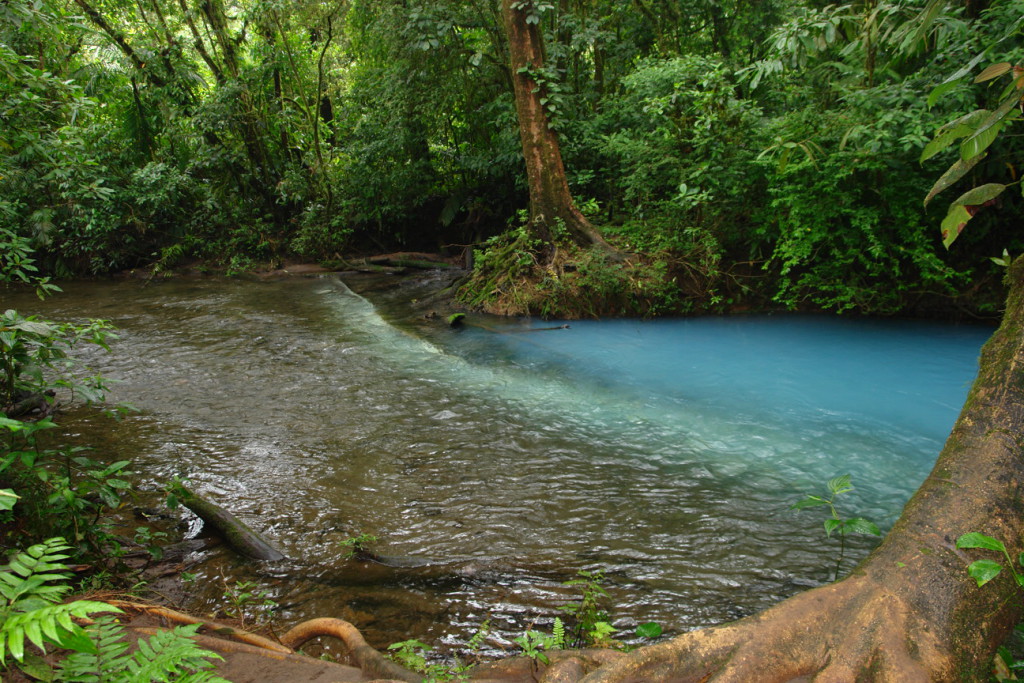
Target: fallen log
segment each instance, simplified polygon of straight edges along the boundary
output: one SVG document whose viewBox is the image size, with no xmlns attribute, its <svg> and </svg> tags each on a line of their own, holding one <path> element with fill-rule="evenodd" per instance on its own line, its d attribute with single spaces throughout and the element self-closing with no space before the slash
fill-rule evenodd
<svg viewBox="0 0 1024 683">
<path fill-rule="evenodd" d="M 457 269 L 460 267 L 444 262 L 417 259 L 384 257 L 374 257 L 365 260 L 371 265 L 428 270 L 443 269 L 448 270 Z"/>
<path fill-rule="evenodd" d="M 285 555 L 276 549 L 258 533 L 225 509 L 201 497 L 181 484 L 176 482 L 169 490 L 179 502 L 194 513 L 219 534 L 233 548 L 244 555 L 253 559 L 265 561 L 277 561 L 285 559 Z"/>
</svg>

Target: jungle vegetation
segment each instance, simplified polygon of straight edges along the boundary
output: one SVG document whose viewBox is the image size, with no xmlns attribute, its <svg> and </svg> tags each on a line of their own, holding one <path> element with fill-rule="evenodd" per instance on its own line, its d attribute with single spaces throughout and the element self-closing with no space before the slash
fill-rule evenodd
<svg viewBox="0 0 1024 683">
<path fill-rule="evenodd" d="M 1020 0 L 872 0 L 833 4 L 810 0 L 436 0 L 6 0 L 0 14 L 0 244 L 29 244 L 45 273 L 58 277 L 109 273 L 142 267 L 169 269 L 192 258 L 219 261 L 231 272 L 291 258 L 337 262 L 352 253 L 415 250 L 475 255 L 475 275 L 460 290 L 465 302 L 500 312 L 552 315 L 649 315 L 768 307 L 918 315 L 997 315 L 1003 301 L 1003 268 L 988 259 L 1022 248 L 1012 226 L 1020 213 L 1020 192 L 1002 193 L 997 210 L 982 211 L 952 251 L 943 250 L 939 229 L 946 207 L 921 201 L 957 151 L 950 147 L 922 161 L 922 153 L 940 127 L 969 111 L 998 105 L 1003 80 L 974 84 L 971 78 L 988 64 L 1019 63 Z M 958 185 L 1018 181 L 1019 138 L 1005 135 Z M 943 82 L 942 97 L 928 97 Z"/>
<path fill-rule="evenodd" d="M 1015 227 L 1020 215 L 1020 116 L 1022 0 L 869 0 L 845 4 L 790 0 L 372 0 L 251 0 L 7 0 L 0 5 L 0 276 L 40 283 L 38 275 L 104 274 L 137 267 L 171 268 L 188 258 L 222 260 L 231 272 L 294 257 L 338 261 L 359 250 L 440 250 L 473 255 L 474 269 L 459 290 L 464 301 L 493 311 L 547 315 L 663 314 L 769 306 L 882 314 L 997 314 L 1006 300 L 1002 324 L 983 352 L 979 376 L 936 466 L 883 543 L 845 579 L 793 597 L 758 615 L 642 648 L 607 664 L 576 658 L 560 680 L 975 680 L 987 679 L 993 650 L 1022 615 L 1017 587 L 1006 574 L 981 591 L 966 570 L 972 557 L 954 539 L 985 532 L 1019 550 L 1023 477 L 1024 260 Z M 22 402 L 17 386 L 31 350 L 64 349 L 61 333 L 102 344 L 101 327 L 61 330 L 11 311 L 5 324 L 9 363 L 4 409 Z M 98 503 L 115 505 L 125 462 L 95 470 L 91 462 L 55 453 L 46 455 L 81 465 Z M 2 427 L 30 455 L 39 428 L 5 417 Z M 953 208 L 923 201 L 952 188 Z M 8 511 L 19 493 L 1 489 Z"/>
</svg>

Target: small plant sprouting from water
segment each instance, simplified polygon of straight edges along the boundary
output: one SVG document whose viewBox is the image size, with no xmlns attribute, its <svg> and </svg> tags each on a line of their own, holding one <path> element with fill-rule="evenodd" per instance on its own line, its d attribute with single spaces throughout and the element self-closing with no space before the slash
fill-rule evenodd
<svg viewBox="0 0 1024 683">
<path fill-rule="evenodd" d="M 564 582 L 564 586 L 577 587 L 581 590 L 580 600 L 565 605 L 561 608 L 572 620 L 566 647 L 610 647 L 612 643 L 611 636 L 616 630 L 610 624 L 610 616 L 602 606 L 608 595 L 603 586 L 604 576 L 601 571 L 581 570 L 577 572 L 577 578 Z"/>
<path fill-rule="evenodd" d="M 338 544 L 344 548 L 348 548 L 348 552 L 344 556 L 345 559 L 360 559 L 369 554 L 369 546 L 379 541 L 379 537 L 366 533 L 360 533 L 360 534 L 342 541 Z"/>
<path fill-rule="evenodd" d="M 534 661 L 546 665 L 550 664 L 546 651 L 559 650 L 566 648 L 566 633 L 564 625 L 560 618 L 555 617 L 551 635 L 536 631 L 531 628 L 520 636 L 512 640 L 521 647 L 524 655 Z"/>
<path fill-rule="evenodd" d="M 827 506 L 831 515 L 824 521 L 824 526 L 827 537 L 831 539 L 833 532 L 838 532 L 840 543 L 840 548 L 837 557 L 833 580 L 838 580 L 840 569 L 844 558 L 847 534 L 865 534 L 877 536 L 881 536 L 881 532 L 877 525 L 862 517 L 843 518 L 839 513 L 835 504 L 835 500 L 838 496 L 853 490 L 851 483 L 851 475 L 847 474 L 829 480 L 827 486 L 829 493 L 828 497 L 813 495 L 808 495 L 789 508 L 799 510 L 812 507 Z"/>
<path fill-rule="evenodd" d="M 230 584 L 223 578 L 225 587 L 223 597 L 228 606 L 224 608 L 224 613 L 228 616 L 239 620 L 240 624 L 244 628 L 250 625 L 260 626 L 269 621 L 277 603 L 271 599 L 269 592 L 258 588 L 255 582 L 237 581 Z"/>
</svg>

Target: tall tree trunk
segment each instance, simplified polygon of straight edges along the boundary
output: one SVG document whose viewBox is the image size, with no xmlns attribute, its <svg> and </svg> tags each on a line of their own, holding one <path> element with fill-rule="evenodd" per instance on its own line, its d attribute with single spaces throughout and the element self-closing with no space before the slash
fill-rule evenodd
<svg viewBox="0 0 1024 683">
<path fill-rule="evenodd" d="M 590 683 L 657 680 L 690 681 L 865 681 L 897 683 L 935 681 L 988 681 L 994 652 L 1021 617 L 1021 591 L 1007 571 L 980 589 L 968 575 L 967 566 L 986 553 L 956 549 L 956 539 L 963 533 L 977 531 L 1002 539 L 1015 559 L 1021 550 L 1024 510 L 1024 256 L 1011 267 L 1011 289 L 1002 325 L 983 349 L 978 376 L 937 463 L 882 544 L 845 579 L 795 596 L 759 614 L 731 624 L 688 633 L 663 643 L 636 650 L 615 663 L 596 670 L 584 679 Z"/>
<path fill-rule="evenodd" d="M 530 198 L 530 222 L 535 234 L 549 245 L 558 242 L 555 227 L 560 222 L 572 241 L 581 246 L 599 245 L 608 246 L 603 238 L 575 206 L 569 189 L 556 132 L 552 129 L 542 100 L 548 95 L 531 75 L 543 68 L 543 46 L 538 24 L 530 22 L 532 1 L 502 0 L 502 13 L 509 44 L 510 61 L 523 155 L 525 160 Z"/>
</svg>

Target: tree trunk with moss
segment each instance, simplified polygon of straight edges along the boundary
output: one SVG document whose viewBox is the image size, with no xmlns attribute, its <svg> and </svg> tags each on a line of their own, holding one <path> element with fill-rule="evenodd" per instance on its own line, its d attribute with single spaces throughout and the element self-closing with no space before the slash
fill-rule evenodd
<svg viewBox="0 0 1024 683">
<path fill-rule="evenodd" d="M 533 8 L 533 0 L 502 0 L 502 16 L 508 40 L 515 101 L 524 160 L 526 165 L 530 199 L 530 224 L 535 235 L 549 245 L 559 241 L 558 228 L 559 223 L 571 241 L 580 246 L 606 245 L 604 239 L 576 207 L 570 192 L 556 132 L 552 129 L 545 105 L 550 95 L 537 80 L 544 67 L 543 44 L 538 22 L 539 14 Z"/>
</svg>

